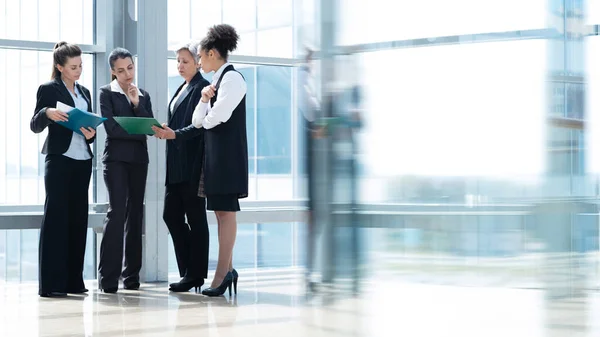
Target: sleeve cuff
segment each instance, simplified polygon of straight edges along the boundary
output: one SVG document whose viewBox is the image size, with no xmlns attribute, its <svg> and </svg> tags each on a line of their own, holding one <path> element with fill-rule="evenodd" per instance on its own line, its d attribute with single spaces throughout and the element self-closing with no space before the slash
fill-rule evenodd
<svg viewBox="0 0 600 337">
<path fill-rule="evenodd" d="M 200 101 L 194 112 L 192 123 L 196 128 L 201 128 L 203 127 L 203 123 L 206 116 L 207 112 L 208 103 L 203 103 L 205 102 Z"/>
</svg>

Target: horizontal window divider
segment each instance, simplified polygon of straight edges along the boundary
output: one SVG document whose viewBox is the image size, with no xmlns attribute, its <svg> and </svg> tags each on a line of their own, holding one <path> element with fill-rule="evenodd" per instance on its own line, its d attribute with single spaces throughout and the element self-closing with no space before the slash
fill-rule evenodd
<svg viewBox="0 0 600 337">
<path fill-rule="evenodd" d="M 34 41 L 24 40 L 0 39 L 0 48 L 7 49 L 29 50 L 38 51 L 52 51 L 56 42 Z M 93 54 L 98 53 L 102 53 L 106 51 L 104 46 L 97 45 L 81 44 L 76 44 L 81 48 L 84 53 L 89 53 Z"/>
<path fill-rule="evenodd" d="M 388 41 L 369 43 L 351 45 L 339 46 L 335 49 L 335 54 L 344 55 L 356 53 L 372 52 L 405 48 L 430 47 L 459 44 L 510 41 L 540 39 L 551 39 L 562 38 L 564 34 L 553 28 L 544 28 L 542 29 L 519 30 L 511 31 L 453 35 L 449 36 L 427 37 L 411 39 Z M 599 35 L 599 25 L 588 25 L 580 31 L 584 32 L 580 36 L 595 36 Z"/>
<path fill-rule="evenodd" d="M 289 67 L 293 67 L 303 63 L 303 59 L 287 58 L 283 58 L 262 56 L 240 55 L 230 55 L 228 61 L 234 63 L 252 65 L 279 66 Z M 175 50 L 169 50 L 169 59 L 175 59 Z"/>
</svg>

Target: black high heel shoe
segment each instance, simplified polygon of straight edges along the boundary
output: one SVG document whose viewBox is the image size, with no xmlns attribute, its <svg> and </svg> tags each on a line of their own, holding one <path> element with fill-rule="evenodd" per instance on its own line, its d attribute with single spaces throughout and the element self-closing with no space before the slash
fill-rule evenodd
<svg viewBox="0 0 600 337">
<path fill-rule="evenodd" d="M 234 294 L 238 295 L 237 294 L 237 286 L 239 275 L 237 271 L 233 268 L 231 272 L 233 277 L 233 282 Z"/>
<path fill-rule="evenodd" d="M 180 282 L 171 284 L 169 290 L 175 292 L 188 292 L 190 289 L 195 288 L 196 293 L 200 287 L 204 284 L 204 279 L 196 279 L 188 278 L 184 277 Z"/>
<path fill-rule="evenodd" d="M 222 282 L 218 287 L 214 288 L 209 288 L 202 290 L 202 294 L 206 296 L 213 297 L 220 296 L 224 294 L 226 290 L 229 290 L 229 296 L 233 295 L 231 290 L 233 281 L 233 276 L 232 272 L 228 272 Z"/>
</svg>

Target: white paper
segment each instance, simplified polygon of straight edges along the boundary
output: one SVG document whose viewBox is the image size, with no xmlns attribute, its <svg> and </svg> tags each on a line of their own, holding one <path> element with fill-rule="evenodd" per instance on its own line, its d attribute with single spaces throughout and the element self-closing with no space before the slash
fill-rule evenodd
<svg viewBox="0 0 600 337">
<path fill-rule="evenodd" d="M 59 101 L 57 101 L 56 109 L 57 109 L 65 113 L 67 113 L 74 109 L 74 108 L 66 104 Z"/>
</svg>

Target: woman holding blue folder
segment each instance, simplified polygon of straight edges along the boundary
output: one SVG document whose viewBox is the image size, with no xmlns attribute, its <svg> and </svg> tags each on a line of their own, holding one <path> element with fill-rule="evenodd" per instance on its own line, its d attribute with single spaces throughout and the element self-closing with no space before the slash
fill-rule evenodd
<svg viewBox="0 0 600 337">
<path fill-rule="evenodd" d="M 107 135 L 103 157 L 105 183 L 108 191 L 109 205 L 100 250 L 99 273 L 98 281 L 100 289 L 107 293 L 116 293 L 118 289 L 119 279 L 123 278 L 124 288 L 136 291 L 140 286 L 139 274 L 142 264 L 142 230 L 144 207 L 144 198 L 148 166 L 147 135 L 129 135 L 113 118 L 118 116 L 129 117 L 153 117 L 151 101 L 148 93 L 134 85 L 135 71 L 132 54 L 124 48 L 117 48 L 110 53 L 109 60 L 113 81 L 100 89 L 100 108 L 102 116 L 108 119 L 104 123 Z M 123 250 L 125 254 L 124 269 L 123 266 Z"/>
<path fill-rule="evenodd" d="M 87 292 L 83 279 L 83 271 L 88 219 L 88 192 L 91 173 L 93 155 L 89 145 L 95 140 L 95 130 L 91 128 L 80 128 L 81 135 L 61 125 L 60 122 L 67 122 L 69 117 L 65 112 L 56 108 L 59 102 L 88 112 L 92 111 L 91 96 L 88 89 L 77 83 L 82 73 L 82 50 L 76 45 L 60 42 L 54 46 L 53 59 L 52 80 L 38 87 L 36 108 L 30 124 L 31 131 L 39 134 L 47 128 L 48 134 L 41 152 L 46 155 L 44 181 L 46 195 L 39 242 L 39 295 L 43 297 L 63 297 L 70 293 L 78 294 Z"/>
</svg>

